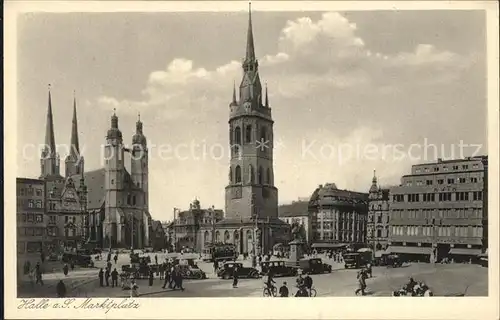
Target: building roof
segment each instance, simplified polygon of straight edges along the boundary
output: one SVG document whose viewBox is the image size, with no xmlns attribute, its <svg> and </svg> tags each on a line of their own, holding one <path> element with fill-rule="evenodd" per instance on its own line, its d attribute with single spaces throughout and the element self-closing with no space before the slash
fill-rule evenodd
<svg viewBox="0 0 500 320">
<path fill-rule="evenodd" d="M 105 168 L 101 168 L 96 170 L 90 171 L 84 173 L 85 183 L 87 187 L 87 203 L 88 209 L 96 209 L 100 208 L 103 204 L 105 199 Z M 76 188 L 78 189 L 80 186 L 80 175 L 73 175 L 72 178 Z"/>
<path fill-rule="evenodd" d="M 157 220 L 152 220 L 152 226 L 153 230 L 156 230 L 161 229 L 163 232 L 163 227 L 161 221 Z"/>
<path fill-rule="evenodd" d="M 327 184 L 319 186 L 313 193 L 310 198 L 309 205 L 312 206 L 322 205 L 323 206 L 352 206 L 366 203 L 368 200 L 368 193 L 364 193 L 356 192 L 348 190 L 344 190 L 338 189 L 334 183 L 327 183 Z"/>
<path fill-rule="evenodd" d="M 17 177 L 16 179 L 16 183 L 21 183 L 26 184 L 24 183 L 37 184 L 44 184 L 45 182 L 44 180 L 40 179 L 33 178 L 29 178 Z"/>
<path fill-rule="evenodd" d="M 295 201 L 290 204 L 284 204 L 279 206 L 278 209 L 278 213 L 279 217 L 289 217 L 308 216 L 309 214 L 309 209 L 308 211 L 309 205 L 309 201 Z"/>
</svg>

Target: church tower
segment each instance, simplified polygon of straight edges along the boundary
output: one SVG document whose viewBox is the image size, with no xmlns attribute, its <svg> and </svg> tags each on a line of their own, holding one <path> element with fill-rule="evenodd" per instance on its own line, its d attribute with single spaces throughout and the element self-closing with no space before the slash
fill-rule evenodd
<svg viewBox="0 0 500 320">
<path fill-rule="evenodd" d="M 259 65 L 255 55 L 251 10 L 249 14 L 245 60 L 242 62 L 243 76 L 239 88 L 239 95 L 237 100 L 236 88 L 233 87 L 233 100 L 229 105 L 230 112 L 229 121 L 229 134 L 231 155 L 230 160 L 229 176 L 225 199 L 226 218 L 232 218 L 240 220 L 247 220 L 252 218 L 263 219 L 278 218 L 278 191 L 274 184 L 273 157 L 273 122 L 266 88 L 264 100 L 259 73 Z"/>
<path fill-rule="evenodd" d="M 132 140 L 131 165 L 131 177 L 133 182 L 136 187 L 143 190 L 143 199 L 142 203 L 144 210 L 148 211 L 148 153 L 146 137 L 143 133 L 143 124 L 140 119 L 140 114 L 138 120 L 136 123 L 136 132 Z"/>
<path fill-rule="evenodd" d="M 124 159 L 124 150 L 122 134 L 118 127 L 118 118 L 115 113 L 111 118 L 111 128 L 107 131 L 106 144 L 104 148 L 105 176 L 105 209 L 104 232 L 104 244 L 107 248 L 110 245 L 114 246 L 122 242 L 124 236 L 121 232 L 124 231 L 123 224 L 125 223 L 122 212 L 117 209 L 122 206 L 122 191 L 124 187 L 124 178 L 125 174 Z"/>
<path fill-rule="evenodd" d="M 59 155 L 56 150 L 52 109 L 51 96 L 50 86 L 49 84 L 48 101 L 48 107 L 46 125 L 45 144 L 42 150 L 40 162 L 41 166 L 41 172 L 40 179 L 53 180 L 58 180 L 63 179 L 60 173 L 60 159 Z"/>
<path fill-rule="evenodd" d="M 65 174 L 66 178 L 70 177 L 74 175 L 82 175 L 84 171 L 84 158 L 80 155 L 79 144 L 78 131 L 77 120 L 76 101 L 76 97 L 74 97 L 73 106 L 73 113 L 72 128 L 70 142 L 70 147 L 69 154 L 65 160 Z"/>
<path fill-rule="evenodd" d="M 374 175 L 372 180 L 372 184 L 369 190 L 369 198 L 370 200 L 374 200 L 378 198 L 378 193 L 379 189 L 377 183 L 376 171 L 374 169 Z"/>
</svg>

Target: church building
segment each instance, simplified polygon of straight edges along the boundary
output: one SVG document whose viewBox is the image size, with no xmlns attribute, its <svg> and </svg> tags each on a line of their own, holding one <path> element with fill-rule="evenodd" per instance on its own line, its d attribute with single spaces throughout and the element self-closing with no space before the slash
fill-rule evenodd
<svg viewBox="0 0 500 320">
<path fill-rule="evenodd" d="M 262 86 L 259 74 L 259 66 L 255 53 L 251 14 L 251 9 L 249 15 L 246 51 L 246 55 L 242 65 L 243 77 L 239 87 L 239 95 L 233 86 L 233 97 L 229 107 L 229 130 L 231 157 L 228 178 L 228 184 L 225 189 L 225 216 L 223 220 L 216 223 L 215 231 L 210 228 L 200 230 L 205 237 L 211 232 L 224 233 L 224 242 L 235 244 L 240 253 L 266 254 L 272 250 L 274 244 L 288 242 L 290 229 L 289 225 L 278 218 L 278 191 L 274 184 L 273 155 L 273 122 L 267 91 L 263 94 Z"/>
<path fill-rule="evenodd" d="M 47 195 L 48 238 L 54 246 L 71 246 L 90 242 L 105 248 L 112 247 L 141 248 L 150 245 L 149 234 L 151 230 L 151 216 L 148 210 L 148 153 L 146 139 L 143 133 L 143 124 L 139 118 L 136 124 L 136 133 L 132 139 L 132 147 L 128 148 L 124 145 L 122 134 L 118 126 L 118 118 L 115 113 L 111 118 L 111 126 L 107 133 L 104 149 L 104 167 L 99 169 L 87 172 L 84 171 L 84 159 L 80 152 L 77 123 L 76 98 L 73 107 L 73 119 L 69 154 L 65 160 L 65 176 L 60 175 L 60 159 L 56 149 L 53 120 L 51 94 L 49 89 L 49 96 L 45 143 L 41 156 L 41 172 L 40 179 L 46 181 Z M 131 173 L 126 170 L 124 160 L 124 152 L 131 152 Z"/>
</svg>

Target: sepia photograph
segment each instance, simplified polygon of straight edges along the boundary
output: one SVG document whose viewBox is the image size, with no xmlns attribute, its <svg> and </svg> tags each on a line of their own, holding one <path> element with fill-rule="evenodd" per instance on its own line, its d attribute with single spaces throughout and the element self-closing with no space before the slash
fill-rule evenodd
<svg viewBox="0 0 500 320">
<path fill-rule="evenodd" d="M 425 299 L 491 297 L 492 265 L 498 270 L 497 253 L 498 225 L 498 217 L 498 188 L 498 110 L 491 111 L 488 13 L 484 8 L 434 10 L 356 9 L 323 5 L 304 9 L 289 9 L 261 1 L 234 1 L 217 9 L 155 10 L 149 5 L 128 10 L 41 10 L 16 12 L 14 87 L 17 102 L 11 108 L 16 156 L 9 171 L 15 178 L 16 215 L 9 213 L 12 257 L 11 276 L 20 308 L 41 308 L 37 301 L 78 301 L 78 309 L 134 308 L 134 301 L 147 301 L 154 308 L 165 298 L 255 298 L 302 303 L 308 299 L 348 297 L 364 302 L 383 297 L 412 306 L 410 296 Z"/>
</svg>

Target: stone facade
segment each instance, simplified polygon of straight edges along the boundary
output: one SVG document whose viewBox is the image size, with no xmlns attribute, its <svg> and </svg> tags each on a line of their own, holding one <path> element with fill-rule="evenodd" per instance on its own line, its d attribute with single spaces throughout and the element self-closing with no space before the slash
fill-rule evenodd
<svg viewBox="0 0 500 320">
<path fill-rule="evenodd" d="M 148 153 L 146 139 L 142 131 L 142 121 L 138 120 L 136 126 L 136 133 L 132 139 L 132 149 L 128 148 L 124 145 L 121 132 L 118 127 L 118 117 L 114 114 L 111 119 L 111 126 L 106 137 L 104 168 L 88 172 L 84 172 L 84 160 L 79 151 L 76 107 L 76 98 L 73 104 L 73 116 L 69 155 L 66 159 L 65 177 L 60 175 L 60 158 L 56 151 L 52 109 L 52 98 L 49 90 L 49 96 L 45 144 L 41 157 L 41 178 L 46 184 L 48 227 L 48 241 L 57 247 L 93 242 L 99 247 L 145 247 L 150 245 L 149 234 L 151 227 L 151 217 L 148 211 Z M 131 152 L 131 174 L 125 169 L 124 152 Z"/>
<path fill-rule="evenodd" d="M 273 153 L 274 136 L 273 129 L 274 122 L 272 118 L 267 91 L 263 95 L 259 72 L 259 65 L 255 55 L 251 13 L 250 11 L 247 38 L 246 55 L 242 65 L 243 77 L 239 87 L 239 95 L 233 87 L 233 97 L 229 107 L 229 138 L 231 154 L 228 181 L 225 199 L 225 219 L 217 223 L 215 232 L 228 237 L 238 244 L 240 252 L 257 253 L 269 252 L 276 241 L 286 241 L 290 226 L 278 219 L 278 191 L 274 184 Z M 208 227 L 202 232 L 210 231 Z"/>
<path fill-rule="evenodd" d="M 367 241 L 372 248 L 377 251 L 386 249 L 388 245 L 390 212 L 389 201 L 389 189 L 380 188 L 377 184 L 377 177 L 374 175 L 369 193 L 369 201 L 368 206 L 369 208 L 367 226 Z"/>
<path fill-rule="evenodd" d="M 310 199 L 309 207 L 312 212 L 312 223 L 313 237 L 312 242 L 342 243 L 356 245 L 366 243 L 366 231 L 368 211 L 368 194 L 338 189 L 334 183 L 329 183 L 324 186 L 322 184 L 314 191 Z"/>
<path fill-rule="evenodd" d="M 286 204 L 280 205 L 278 209 L 279 213 L 279 218 L 283 221 L 291 226 L 295 221 L 299 224 L 304 226 L 306 237 L 305 241 L 310 244 L 312 240 L 312 232 L 313 234 L 311 219 L 312 212 L 309 211 L 309 201 L 295 201 L 290 204 Z"/>
<path fill-rule="evenodd" d="M 484 230 L 487 226 L 487 157 L 443 161 L 439 159 L 436 163 L 413 165 L 411 174 L 402 177 L 401 186 L 391 188 L 390 250 L 408 255 L 417 255 L 429 260 L 433 261 L 452 256 L 456 259 L 476 256 L 487 248 L 487 234 Z"/>
</svg>

